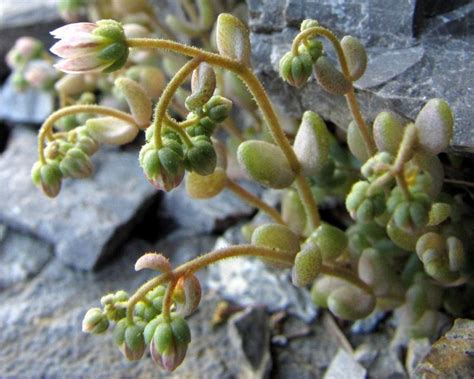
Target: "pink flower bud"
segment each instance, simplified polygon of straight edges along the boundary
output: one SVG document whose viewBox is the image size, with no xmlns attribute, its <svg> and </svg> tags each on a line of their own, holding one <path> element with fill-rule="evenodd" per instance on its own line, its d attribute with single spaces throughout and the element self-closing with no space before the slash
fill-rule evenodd
<svg viewBox="0 0 474 379">
<path fill-rule="evenodd" d="M 85 22 L 66 25 L 51 32 L 54 37 L 60 40 L 50 49 L 52 53 L 63 58 L 54 66 L 65 73 L 111 72 L 120 69 L 125 63 L 128 57 L 128 48 L 125 35 L 121 24 L 112 20 L 102 20 L 96 23 L 91 23 Z"/>
</svg>

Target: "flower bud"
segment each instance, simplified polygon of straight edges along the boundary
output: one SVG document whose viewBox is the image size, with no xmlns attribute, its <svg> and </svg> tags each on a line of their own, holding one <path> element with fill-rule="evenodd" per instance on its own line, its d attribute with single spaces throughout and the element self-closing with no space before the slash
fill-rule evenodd
<svg viewBox="0 0 474 379">
<path fill-rule="evenodd" d="M 221 123 L 229 116 L 232 109 L 232 101 L 224 97 L 220 96 L 214 96 L 203 106 L 203 112 L 208 116 L 210 120 L 216 123 Z"/>
<path fill-rule="evenodd" d="M 121 351 L 126 358 L 131 361 L 135 361 L 141 359 L 145 351 L 144 330 L 144 324 L 142 323 L 128 324 L 128 320 L 125 318 L 118 322 L 114 330 L 113 335 L 115 343 L 118 345 Z"/>
<path fill-rule="evenodd" d="M 83 136 L 79 136 L 76 142 L 75 146 L 89 156 L 91 156 L 97 152 L 100 146 L 100 145 L 96 140 L 91 137 L 84 135 Z"/>
<path fill-rule="evenodd" d="M 362 77 L 367 67 L 367 55 L 364 47 L 360 41 L 356 38 L 351 36 L 344 36 L 341 41 L 341 47 L 345 55 L 350 75 L 350 81 L 356 81 Z"/>
<path fill-rule="evenodd" d="M 81 149 L 74 147 L 68 151 L 60 163 L 60 169 L 64 177 L 79 178 L 83 178 L 91 176 L 93 171 L 93 166 L 91 161 L 89 157 Z"/>
<path fill-rule="evenodd" d="M 135 81 L 125 77 L 121 77 L 115 80 L 115 85 L 125 98 L 135 121 L 141 128 L 145 127 L 149 125 L 152 112 L 152 104 L 144 89 Z"/>
<path fill-rule="evenodd" d="M 404 133 L 402 124 L 398 116 L 394 113 L 390 111 L 379 112 L 373 123 L 373 136 L 378 150 L 387 152 L 393 155 L 396 155 Z"/>
<path fill-rule="evenodd" d="M 223 13 L 218 16 L 216 27 L 216 41 L 219 54 L 229 58 L 238 60 L 247 66 L 250 66 L 251 48 L 248 29 L 239 19 L 230 14 Z"/>
<path fill-rule="evenodd" d="M 199 120 L 196 124 L 192 126 L 187 128 L 187 132 L 190 136 L 195 137 L 202 135 L 205 136 L 210 137 L 214 132 L 216 128 L 216 126 L 215 122 L 210 119 L 209 117 L 205 116 L 199 118 Z M 192 112 L 191 112 L 188 117 L 193 117 L 196 115 Z"/>
<path fill-rule="evenodd" d="M 306 176 L 315 176 L 327 162 L 329 158 L 329 133 L 323 120 L 315 113 L 307 110 L 303 115 L 302 120 L 294 141 L 293 148 L 297 157 L 301 164 L 303 171 Z"/>
<path fill-rule="evenodd" d="M 382 190 L 381 190 L 373 195 L 369 196 L 367 192 L 370 186 L 369 182 L 361 181 L 355 183 L 346 199 L 346 207 L 352 218 L 366 224 L 371 221 L 376 217 L 381 215 L 385 210 L 385 198 Z"/>
<path fill-rule="evenodd" d="M 314 38 L 315 39 L 309 39 L 307 40 L 302 44 L 298 47 L 298 52 L 300 55 L 303 54 L 309 54 L 313 63 L 315 63 L 319 57 L 321 57 L 323 54 L 324 47 L 322 42 Z"/>
<path fill-rule="evenodd" d="M 143 169 L 146 177 L 155 187 L 169 192 L 180 184 L 184 176 L 184 167 L 182 163 L 177 166 L 173 164 L 177 162 L 172 162 L 177 155 L 171 148 L 167 148 L 167 152 L 160 154 L 165 158 L 168 169 L 177 169 L 176 173 L 172 173 L 162 167 L 159 150 L 155 147 L 153 143 L 147 143 L 140 149 L 139 158 L 140 165 Z M 174 158 L 168 160 L 169 156 Z"/>
<path fill-rule="evenodd" d="M 87 120 L 86 125 L 87 131 L 94 140 L 102 144 L 123 145 L 132 142 L 138 134 L 139 130 L 136 126 L 114 117 L 107 116 L 107 117 L 94 118 Z"/>
<path fill-rule="evenodd" d="M 52 90 L 55 82 L 58 77 L 58 73 L 52 66 L 49 62 L 42 60 L 33 60 L 27 64 L 24 70 L 24 78 L 32 88 L 42 89 L 40 90 L 48 91 Z"/>
<path fill-rule="evenodd" d="M 428 223 L 429 217 L 429 211 L 431 207 L 431 198 L 426 194 L 419 191 L 410 190 L 411 198 L 412 199 L 406 200 L 401 189 L 398 186 L 393 189 L 387 202 L 387 210 L 392 216 L 396 226 L 405 230 L 410 231 L 422 228 Z"/>
<path fill-rule="evenodd" d="M 216 78 L 214 70 L 208 63 L 202 62 L 193 72 L 191 82 L 191 88 L 192 92 L 191 95 L 186 98 L 185 105 L 188 110 L 193 110 L 201 108 L 205 104 L 207 103 L 213 94 L 216 87 Z"/>
<path fill-rule="evenodd" d="M 51 33 L 54 37 L 60 39 L 50 50 L 63 59 L 55 65 L 56 68 L 67 73 L 112 72 L 122 68 L 125 64 L 128 58 L 129 50 L 123 28 L 119 22 L 112 20 L 101 20 L 96 23 L 75 23 L 66 25 L 55 30 Z"/>
<path fill-rule="evenodd" d="M 254 140 L 242 142 L 238 147 L 237 156 L 240 167 L 247 173 L 249 177 L 264 186 L 271 188 L 280 189 L 288 187 L 295 180 L 295 175 L 290 166 L 285 156 L 279 147 L 273 144 L 264 141 Z"/>
<path fill-rule="evenodd" d="M 209 175 L 204 176 L 200 175 L 195 172 L 188 173 L 185 179 L 186 186 L 186 190 L 189 197 L 195 199 L 206 199 L 211 198 L 219 194 L 225 187 L 227 180 L 227 176 L 225 171 L 221 168 L 217 167 L 213 173 Z"/>
<path fill-rule="evenodd" d="M 323 89 L 332 94 L 339 95 L 344 95 L 352 89 L 352 83 L 344 77 L 344 76 L 334 65 L 331 60 L 323 56 L 316 61 L 314 68 L 317 80 L 319 84 Z"/>
<path fill-rule="evenodd" d="M 37 39 L 32 37 L 25 36 L 17 39 L 14 45 L 11 49 L 6 56 L 6 63 L 12 70 L 23 67 L 26 63 L 34 59 L 40 59 L 44 49 L 43 45 L 41 41 Z"/>
<path fill-rule="evenodd" d="M 292 270 L 292 281 L 295 286 L 302 287 L 311 284 L 316 278 L 319 275 L 322 263 L 322 256 L 319 247 L 315 244 L 309 243 L 305 244 L 302 250 L 296 254 L 294 264 Z"/>
<path fill-rule="evenodd" d="M 214 147 L 210 141 L 202 140 L 195 140 L 193 147 L 187 150 L 186 155 L 186 161 L 190 169 L 200 175 L 204 176 L 209 175 L 213 173 L 216 167 L 217 161 L 217 156 Z"/>
<path fill-rule="evenodd" d="M 308 239 L 308 241 L 317 245 L 319 249 L 322 256 L 323 261 L 328 261 L 330 262 L 336 260 L 346 250 L 348 243 L 348 239 L 346 235 L 343 231 L 338 228 L 326 223 L 323 223 L 312 233 Z"/>
<path fill-rule="evenodd" d="M 304 85 L 308 80 L 312 73 L 313 63 L 311 56 L 308 51 L 303 51 L 297 55 L 295 55 L 291 52 L 286 53 L 281 59 L 279 63 L 279 67 L 280 77 L 291 85 L 296 87 L 300 87 Z"/>
<path fill-rule="evenodd" d="M 180 316 L 172 314 L 170 322 L 165 321 L 160 315 L 148 324 L 145 331 L 146 339 L 150 341 L 150 350 L 153 361 L 167 371 L 173 371 L 181 364 L 185 357 L 189 343 L 191 340 L 191 334 L 187 322 Z"/>
<path fill-rule="evenodd" d="M 184 169 L 184 161 L 183 163 L 184 156 L 182 150 L 181 145 L 174 141 L 168 141 L 158 152 L 162 169 L 171 175 L 175 175 L 180 174 Z"/>
<path fill-rule="evenodd" d="M 201 298 L 201 286 L 199 280 L 192 274 L 183 276 L 179 279 L 175 289 L 175 294 L 180 294 L 177 304 L 176 313 L 182 316 L 186 317 L 192 314 L 197 308 L 200 302 Z"/>
<path fill-rule="evenodd" d="M 57 92 L 63 95 L 75 96 L 80 94 L 85 91 L 89 91 L 94 90 L 94 84 L 86 80 L 83 75 L 66 74 L 55 83 L 54 87 Z"/>
<path fill-rule="evenodd" d="M 100 334 L 105 332 L 108 328 L 109 322 L 106 316 L 100 308 L 92 308 L 87 311 L 84 317 L 82 323 L 82 331 L 85 333 L 96 334 Z"/>
<path fill-rule="evenodd" d="M 355 121 L 351 121 L 348 126 L 347 133 L 347 141 L 349 149 L 351 152 L 359 161 L 364 162 L 366 161 L 371 157 L 368 151 L 365 143 L 359 128 Z"/>
<path fill-rule="evenodd" d="M 44 193 L 49 197 L 56 197 L 61 189 L 62 175 L 59 165 L 56 161 L 48 161 L 45 165 L 38 162 L 33 166 L 31 175 L 33 181 L 36 186 L 41 188 Z"/>
<path fill-rule="evenodd" d="M 441 99 L 430 99 L 425 105 L 418 114 L 415 121 L 415 126 L 417 130 L 418 142 L 422 149 L 433 155 L 437 155 L 443 151 L 448 147 L 453 134 L 453 124 L 454 122 L 451 110 L 447 102 Z"/>
<path fill-rule="evenodd" d="M 376 303 L 375 297 L 368 293 L 354 286 L 349 285 L 345 285 L 332 290 L 327 300 L 329 310 L 339 318 L 347 320 L 356 320 L 365 318 L 371 314 L 375 307 Z"/>
<path fill-rule="evenodd" d="M 298 236 L 295 234 L 286 226 L 278 224 L 269 223 L 260 226 L 255 229 L 252 235 L 251 243 L 254 245 L 276 249 L 287 253 L 289 257 L 294 257 L 300 249 L 300 242 Z M 265 258 L 264 261 L 273 267 L 278 268 L 283 268 L 288 267 L 288 263 L 280 261 L 275 259 Z"/>
<path fill-rule="evenodd" d="M 374 181 L 375 179 L 389 171 L 394 161 L 394 157 L 390 154 L 386 152 L 379 152 L 367 160 L 361 168 L 362 175 L 366 177 L 370 182 Z"/>
</svg>

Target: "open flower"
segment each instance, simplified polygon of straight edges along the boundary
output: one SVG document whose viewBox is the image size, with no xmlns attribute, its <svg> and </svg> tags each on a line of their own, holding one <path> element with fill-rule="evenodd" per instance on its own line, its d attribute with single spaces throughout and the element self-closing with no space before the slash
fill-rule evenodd
<svg viewBox="0 0 474 379">
<path fill-rule="evenodd" d="M 129 52 L 123 28 L 120 23 L 112 20 L 102 20 L 95 23 L 76 23 L 67 25 L 59 28 L 51 32 L 54 37 L 61 40 L 51 47 L 51 52 L 62 58 L 55 66 L 59 70 L 68 73 L 110 72 L 115 71 L 123 67 L 127 60 Z"/>
</svg>

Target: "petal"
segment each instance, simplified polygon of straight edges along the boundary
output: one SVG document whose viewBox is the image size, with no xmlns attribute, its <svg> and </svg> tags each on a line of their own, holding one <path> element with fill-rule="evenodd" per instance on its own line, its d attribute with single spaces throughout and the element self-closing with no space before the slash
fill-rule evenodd
<svg viewBox="0 0 474 379">
<path fill-rule="evenodd" d="M 71 58 L 79 56 L 89 55 L 96 52 L 98 46 L 97 42 L 91 41 L 92 40 L 75 41 L 71 43 L 65 40 L 60 40 L 53 45 L 50 49 L 52 53 L 62 58 Z"/>
<path fill-rule="evenodd" d="M 69 36 L 73 35 L 77 33 L 91 33 L 98 26 L 94 23 L 83 22 L 81 23 L 75 23 L 66 25 L 56 29 L 50 32 L 50 34 L 59 39 L 65 38 Z"/>
<path fill-rule="evenodd" d="M 100 72 L 114 62 L 105 62 L 99 61 L 96 57 L 94 53 L 90 55 L 82 56 L 61 60 L 53 66 L 64 72 L 73 74 L 77 73 L 94 72 Z"/>
</svg>

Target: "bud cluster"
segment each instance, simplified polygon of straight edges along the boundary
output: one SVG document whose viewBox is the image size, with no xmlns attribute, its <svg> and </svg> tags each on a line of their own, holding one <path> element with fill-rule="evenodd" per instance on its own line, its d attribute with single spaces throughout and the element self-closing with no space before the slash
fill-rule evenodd
<svg viewBox="0 0 474 379">
<path fill-rule="evenodd" d="M 201 288 L 199 282 L 195 276 L 191 274 L 179 279 L 173 293 L 173 305 L 175 311 L 165 316 L 163 312 L 163 303 L 166 291 L 165 286 L 158 286 L 147 293 L 144 298 L 135 304 L 132 318 L 127 317 L 127 312 L 129 297 L 125 290 L 103 296 L 101 300 L 102 308 L 92 308 L 84 315 L 82 331 L 93 334 L 103 334 L 113 325 L 113 339 L 125 357 L 132 362 L 142 358 L 147 347 L 149 347 L 152 359 L 162 368 L 168 371 L 173 371 L 181 364 L 186 354 L 188 346 L 191 340 L 191 333 L 185 317 L 191 314 L 198 307 L 201 297 Z M 146 255 L 141 258 L 140 268 L 150 268 L 159 261 L 163 270 L 168 264 L 155 254 L 149 254 L 152 259 L 145 259 Z"/>
</svg>

